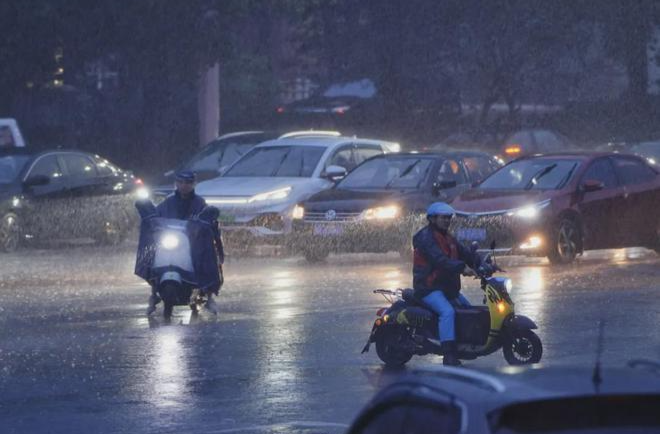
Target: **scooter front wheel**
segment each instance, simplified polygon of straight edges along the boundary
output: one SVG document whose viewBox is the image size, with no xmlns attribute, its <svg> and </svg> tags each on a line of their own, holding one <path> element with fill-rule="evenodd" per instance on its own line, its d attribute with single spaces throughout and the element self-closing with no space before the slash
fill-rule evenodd
<svg viewBox="0 0 660 434">
<path fill-rule="evenodd" d="M 413 354 L 403 348 L 405 341 L 408 337 L 405 331 L 397 327 L 384 327 L 377 332 L 375 338 L 377 356 L 388 366 L 395 367 L 404 365 L 411 359 Z"/>
<path fill-rule="evenodd" d="M 533 331 L 526 329 L 512 330 L 509 337 L 505 338 L 503 345 L 503 353 L 506 361 L 511 365 L 523 365 L 537 363 L 541 360 L 543 350 L 541 340 Z"/>
</svg>

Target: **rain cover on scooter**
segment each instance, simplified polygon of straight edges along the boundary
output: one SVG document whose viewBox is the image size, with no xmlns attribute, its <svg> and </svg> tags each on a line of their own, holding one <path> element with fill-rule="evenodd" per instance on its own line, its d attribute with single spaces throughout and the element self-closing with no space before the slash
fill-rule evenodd
<svg viewBox="0 0 660 434">
<path fill-rule="evenodd" d="M 214 242 L 213 219 L 203 218 L 209 216 L 213 217 L 214 213 L 203 213 L 199 218 L 186 221 L 185 231 L 190 243 L 190 251 L 194 274 L 192 278 L 198 288 L 206 293 L 217 293 L 220 286 L 219 271 Z M 167 222 L 173 220 L 158 217 L 155 207 L 150 201 L 135 203 L 141 218 L 141 222 L 135 269 L 135 274 L 149 282 L 151 282 L 158 277 L 154 272 L 154 262 L 157 246 L 157 234 L 167 227 Z"/>
</svg>

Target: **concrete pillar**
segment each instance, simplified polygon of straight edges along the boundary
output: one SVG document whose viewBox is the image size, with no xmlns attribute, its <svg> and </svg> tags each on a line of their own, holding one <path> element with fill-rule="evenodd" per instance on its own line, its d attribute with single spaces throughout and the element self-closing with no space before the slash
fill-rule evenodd
<svg viewBox="0 0 660 434">
<path fill-rule="evenodd" d="M 199 145 L 204 146 L 219 135 L 219 127 L 220 115 L 219 102 L 220 98 L 219 85 L 219 64 L 217 62 L 201 74 L 198 89 L 198 106 L 199 128 Z"/>
</svg>

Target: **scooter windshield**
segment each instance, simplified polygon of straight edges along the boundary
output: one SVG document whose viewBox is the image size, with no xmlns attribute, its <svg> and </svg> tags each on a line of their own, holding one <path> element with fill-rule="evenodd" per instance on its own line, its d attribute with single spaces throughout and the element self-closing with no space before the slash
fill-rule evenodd
<svg viewBox="0 0 660 434">
<path fill-rule="evenodd" d="M 191 254 L 191 247 L 186 228 L 187 221 L 173 219 L 153 218 L 154 230 L 155 253 L 153 265 L 154 268 L 171 268 L 189 272 L 194 272 Z"/>
</svg>

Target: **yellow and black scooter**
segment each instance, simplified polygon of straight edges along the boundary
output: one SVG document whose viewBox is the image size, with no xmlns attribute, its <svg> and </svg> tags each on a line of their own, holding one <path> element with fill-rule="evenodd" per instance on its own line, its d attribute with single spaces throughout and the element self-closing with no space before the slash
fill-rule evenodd
<svg viewBox="0 0 660 434">
<path fill-rule="evenodd" d="M 492 276 L 493 272 L 502 270 L 490 261 L 490 253 L 483 265 L 476 270 L 484 295 L 484 306 L 455 307 L 456 340 L 459 359 L 468 360 L 491 354 L 502 348 L 505 359 L 510 365 L 521 365 L 538 363 L 542 356 L 542 344 L 540 339 L 532 330 L 537 328 L 536 324 L 527 317 L 515 314 L 514 303 L 510 297 L 511 279 Z M 440 347 L 428 339 L 438 340 L 438 316 L 422 301 L 414 297 L 412 289 L 402 289 L 392 290 L 378 289 L 373 292 L 384 296 L 391 306 L 379 310 L 367 343 L 361 353 L 369 352 L 370 343 L 375 343 L 378 356 L 385 364 L 393 366 L 403 365 L 411 359 L 413 355 L 442 354 Z"/>
</svg>

